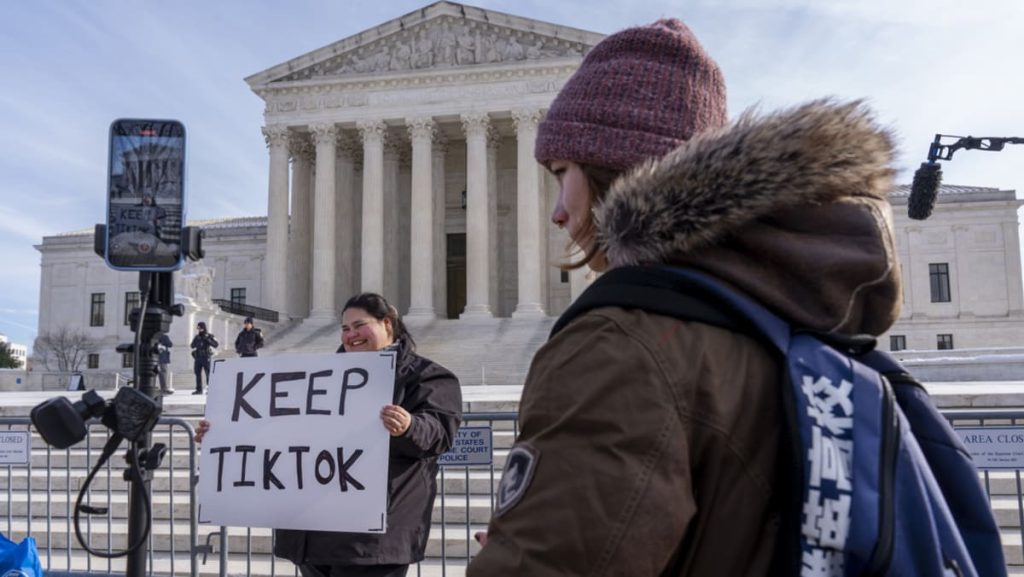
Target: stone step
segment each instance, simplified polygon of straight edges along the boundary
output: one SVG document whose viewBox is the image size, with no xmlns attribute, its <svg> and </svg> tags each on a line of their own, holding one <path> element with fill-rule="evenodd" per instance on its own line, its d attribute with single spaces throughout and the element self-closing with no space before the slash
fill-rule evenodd
<svg viewBox="0 0 1024 577">
<path fill-rule="evenodd" d="M 446 494 L 442 500 L 441 494 L 435 499 L 432 516 L 433 521 L 439 523 L 465 523 L 468 515 L 470 523 L 485 524 L 489 522 L 493 511 L 493 499 L 491 495 Z M 66 519 L 71 517 L 77 493 L 70 495 L 59 493 L 47 498 L 45 494 L 34 494 L 31 503 L 31 516 L 37 522 L 43 522 L 47 519 Z M 191 513 L 188 493 L 176 494 L 153 494 L 152 500 L 154 519 L 163 521 L 171 518 L 171 510 L 176 523 L 187 523 Z M 1021 528 L 1021 518 L 1016 498 L 993 498 L 992 506 L 998 526 L 1005 529 Z M 95 493 L 88 503 L 109 508 L 112 519 L 126 519 L 129 511 L 127 492 L 111 493 L 109 500 L 105 494 Z M 0 503 L 0 520 L 10 517 L 22 519 L 29 515 L 29 498 L 24 492 L 14 492 L 9 498 Z M 93 517 L 105 523 L 106 515 Z"/>
<path fill-rule="evenodd" d="M 31 534 L 36 540 L 38 549 L 64 552 L 70 547 L 72 551 L 81 551 L 72 523 L 62 519 L 52 519 L 49 523 L 36 521 L 30 525 L 24 519 L 16 519 L 8 527 L 6 523 L 0 523 L 6 536 L 16 542 Z M 451 523 L 446 525 L 433 524 L 429 533 L 426 556 L 432 558 L 441 557 L 443 551 L 446 557 L 466 558 L 467 552 L 474 556 L 479 550 L 479 545 L 472 536 L 477 532 L 486 530 L 486 524 L 474 524 L 468 525 Z M 87 538 L 92 548 L 105 550 L 108 546 L 116 551 L 124 549 L 127 543 L 127 521 L 114 519 L 110 524 L 104 520 L 93 520 L 90 529 L 84 519 L 81 523 L 82 535 Z M 228 552 L 250 552 L 268 555 L 272 553 L 272 530 L 265 528 L 228 528 Z M 172 525 L 154 521 L 150 542 L 153 552 L 187 551 L 191 548 L 187 523 Z M 219 527 L 210 525 L 199 525 L 196 538 L 199 544 L 205 543 L 209 534 L 219 532 Z"/>
<path fill-rule="evenodd" d="M 0 503 L 0 519 L 12 518 L 25 519 L 30 514 L 35 523 L 51 520 L 72 518 L 74 505 L 78 497 L 77 492 L 70 495 L 63 493 L 49 494 L 33 493 L 30 504 L 28 495 L 23 492 L 14 492 Z M 467 500 L 470 521 L 474 523 L 487 524 L 491 517 L 493 498 L 488 496 L 445 495 L 443 500 L 439 494 L 433 506 L 433 521 L 440 523 L 465 523 L 467 516 Z M 191 514 L 189 494 L 154 493 L 151 501 L 154 520 L 166 521 L 172 518 L 171 512 L 176 523 L 187 524 Z M 108 495 L 104 493 L 95 493 L 84 502 L 93 506 L 108 508 L 111 519 L 120 520 L 127 519 L 129 512 L 129 502 L 127 490 Z M 94 521 L 106 522 L 107 514 L 93 516 Z"/>
<path fill-rule="evenodd" d="M 63 479 L 69 476 L 74 480 L 72 487 L 77 488 L 79 482 L 83 482 L 90 470 L 86 465 L 93 465 L 98 455 L 90 457 L 83 454 L 70 457 L 70 469 L 63 459 L 52 459 L 49 464 L 44 460 L 33 464 L 32 469 L 24 468 L 12 469 L 12 478 L 18 470 L 27 473 L 30 469 L 33 478 L 42 479 L 42 486 L 36 485 L 32 488 L 46 488 L 46 478 L 48 475 L 55 484 L 50 486 L 61 491 L 66 485 L 55 480 L 59 477 Z M 171 464 L 175 473 L 189 470 L 189 460 L 187 455 L 179 455 L 172 458 L 165 458 L 161 468 L 156 470 L 155 473 L 165 472 L 169 474 L 172 470 Z M 492 453 L 492 465 L 473 465 L 473 470 L 494 468 L 499 477 L 508 457 L 509 448 L 495 448 Z M 110 477 L 120 480 L 126 467 L 122 460 L 111 458 Z M 445 466 L 445 476 L 464 475 L 465 467 L 453 466 Z M 0 491 L 7 488 L 6 480 L 7 476 L 0 474 Z M 108 474 L 105 466 L 94 479 L 94 483 Z M 501 442 L 497 433 L 494 440 L 495 446 Z M 511 445 L 511 439 L 508 439 L 507 445 Z"/>
<path fill-rule="evenodd" d="M 66 519 L 72 517 L 74 505 L 78 497 L 75 491 L 69 497 L 65 493 L 47 494 L 33 493 L 31 501 L 31 513 L 34 519 Z M 169 520 L 173 516 L 176 522 L 187 523 L 190 516 L 190 501 L 188 493 L 154 493 L 151 498 L 153 516 L 155 520 Z M 127 490 L 111 494 L 109 501 L 105 493 L 94 492 L 91 498 L 84 502 L 96 507 L 107 507 L 113 519 L 127 519 L 129 511 L 129 502 Z M 26 492 L 14 492 L 10 498 L 0 503 L 0 519 L 5 518 L 9 515 L 19 518 L 27 517 L 29 513 L 29 500 Z M 105 521 L 106 515 L 93 517 Z"/>
<path fill-rule="evenodd" d="M 987 475 L 983 472 L 978 475 L 984 488 L 986 487 L 987 492 L 993 495 L 1017 495 L 1020 490 L 1024 490 L 1024 475 L 1015 471 L 988 471 Z"/>
<path fill-rule="evenodd" d="M 1000 534 L 1003 546 L 1005 559 L 1008 566 L 1019 566 L 1024 565 L 1024 547 L 1022 547 L 1022 535 L 1020 530 L 1001 530 Z"/>
<path fill-rule="evenodd" d="M 68 471 L 64 469 L 51 470 L 48 476 L 46 470 L 32 469 L 30 478 L 27 468 L 11 468 L 8 474 L 0 473 L 0 500 L 7 491 L 26 491 L 31 477 L 31 491 L 44 493 L 49 489 L 56 492 L 71 492 L 76 495 L 87 474 L 84 470 L 70 470 L 70 488 L 68 482 Z M 501 479 L 501 470 L 496 464 L 493 468 L 485 466 L 477 467 L 443 467 L 443 475 L 439 473 L 438 478 L 439 485 L 443 485 L 446 494 L 465 494 L 467 485 L 473 495 L 484 495 L 494 493 Z M 155 470 L 151 486 L 154 493 L 166 493 L 172 485 L 175 492 L 187 494 L 189 487 L 189 473 L 187 469 L 176 469 L 172 471 L 165 469 Z M 121 476 L 123 468 L 111 468 L 109 479 L 105 468 L 92 481 L 92 492 L 105 492 L 109 486 L 112 492 L 122 492 L 127 490 L 127 484 Z"/>
<path fill-rule="evenodd" d="M 501 479 L 501 470 L 497 468 L 493 470 L 472 468 L 468 470 L 462 469 L 446 468 L 443 480 L 439 475 L 439 485 L 448 496 L 457 495 L 465 495 L 468 486 L 470 495 L 488 495 L 496 492 Z"/>
<path fill-rule="evenodd" d="M 226 574 L 234 576 L 247 575 L 254 577 L 299 577 L 298 569 L 289 561 L 264 554 L 247 555 L 243 553 L 228 553 Z M 113 559 L 108 566 L 107 560 L 91 557 L 83 551 L 73 551 L 69 562 L 67 555 L 55 553 L 52 558 L 47 558 L 44 551 L 40 551 L 42 564 L 46 573 L 52 575 L 68 572 L 100 574 L 109 572 L 113 575 L 123 575 L 125 570 L 125 559 Z M 408 577 L 465 577 L 466 559 L 453 558 L 442 566 L 441 560 L 428 559 L 410 568 Z M 190 576 L 191 560 L 187 552 L 172 554 L 165 552 L 154 552 L 152 556 L 151 573 L 159 575 Z M 217 577 L 220 573 L 219 556 L 215 553 L 207 556 L 204 564 L 202 554 L 197 557 L 197 574 L 201 577 Z"/>
<path fill-rule="evenodd" d="M 55 492 L 71 492 L 76 495 L 87 474 L 84 470 L 69 470 L 62 468 L 53 470 L 48 473 L 44 469 L 33 469 L 30 476 L 28 469 L 11 467 L 7 474 L 0 473 L 0 494 L 15 490 L 24 491 L 31 485 L 32 492 L 46 492 L 48 488 Z M 188 495 L 190 474 L 187 468 L 171 470 L 162 468 L 155 471 L 151 486 L 154 493 L 166 492 L 173 486 L 173 491 Z M 127 490 L 127 483 L 122 478 L 123 466 L 110 468 L 109 475 L 105 467 L 92 480 L 91 488 L 93 492 L 106 492 L 108 488 L 113 492 L 122 492 Z"/>
<path fill-rule="evenodd" d="M 455 373 L 463 385 L 521 385 L 524 381 L 533 355 L 545 342 L 555 318 L 528 321 L 500 318 L 477 322 L 444 320 L 422 321 L 410 319 L 408 325 L 411 333 L 416 340 L 419 353 L 443 365 Z M 262 351 L 264 355 L 298 353 L 332 352 L 337 348 L 340 338 L 337 322 L 322 323 L 307 320 L 272 342 Z"/>
<path fill-rule="evenodd" d="M 240 528 L 230 528 L 228 534 L 228 549 L 234 569 L 242 573 L 246 571 L 238 565 L 246 565 L 245 551 L 252 555 L 251 564 L 260 564 L 262 569 L 253 569 L 253 575 L 270 573 L 272 543 L 271 530 L 255 528 L 250 531 Z M 427 551 L 427 555 L 435 564 L 443 549 L 447 559 L 465 559 L 474 555 L 479 551 L 479 547 L 470 535 L 485 529 L 485 525 L 473 525 L 468 528 L 461 525 L 450 525 L 443 531 L 441 525 L 434 525 L 431 530 Z M 48 555 L 57 563 L 66 564 L 67 547 L 70 542 L 73 557 L 81 559 L 84 555 L 73 534 L 67 530 L 67 526 L 59 522 L 53 522 L 50 528 L 52 539 L 48 539 L 44 527 L 37 525 L 32 528 L 41 555 Z M 151 548 L 155 558 L 159 558 L 169 565 L 170 545 L 174 545 L 176 562 L 184 565 L 183 572 L 187 572 L 189 539 L 187 534 L 176 533 L 172 538 L 166 527 L 158 524 L 154 528 Z M 1001 536 L 1008 565 L 1018 573 L 1024 572 L 1024 549 L 1021 545 L 1021 535 L 1019 531 L 1002 531 Z M 91 546 L 100 549 L 107 548 L 105 525 L 93 527 Z M 126 523 L 114 523 L 114 537 L 112 546 L 115 550 L 125 545 Z M 200 526 L 198 543 L 205 543 L 207 534 L 218 532 L 216 527 Z M 18 541 L 26 536 L 25 529 L 17 525 L 8 534 L 13 540 Z M 215 554 L 208 557 L 207 565 L 215 565 L 218 559 Z M 288 574 L 287 566 L 278 561 L 275 568 L 283 569 L 282 573 Z M 100 560 L 94 559 L 92 563 L 102 566 Z M 220 547 L 215 537 L 214 548 Z"/>
<path fill-rule="evenodd" d="M 69 467 L 74 470 L 83 470 L 87 472 L 93 467 L 100 456 L 101 451 L 94 449 L 90 451 L 83 448 L 66 451 L 53 451 L 49 454 L 43 451 L 33 451 L 30 459 L 33 470 L 58 469 L 65 469 Z M 185 443 L 176 445 L 186 450 L 168 451 L 165 455 L 160 468 L 170 468 L 172 464 L 175 469 L 189 469 L 190 459 Z M 126 465 L 124 458 L 125 448 L 123 447 L 109 459 L 114 469 L 123 469 Z M 199 457 L 198 452 L 195 457 L 197 465 Z"/>
<path fill-rule="evenodd" d="M 31 463 L 33 467 L 43 467 L 49 462 L 52 466 L 65 466 L 69 459 L 73 467 L 91 466 L 101 453 L 104 445 L 109 437 L 105 429 L 93 426 L 84 440 L 67 449 L 55 449 L 46 444 L 42 437 L 33 431 L 30 443 Z M 464 407 L 465 416 L 461 426 L 470 427 L 486 426 L 492 428 L 494 448 L 509 448 L 514 441 L 518 425 L 512 420 L 482 420 L 473 418 L 473 413 L 514 412 L 515 408 L 506 403 L 475 402 Z M 169 430 L 164 427 L 157 427 L 152 438 L 152 443 L 161 443 L 173 451 L 173 455 L 166 455 L 163 466 L 167 466 L 167 460 L 173 456 L 177 463 L 188 461 L 189 435 L 182 427 L 175 426 Z M 123 462 L 123 456 L 128 446 L 125 441 L 117 450 L 111 460 L 115 464 Z M 186 418 L 195 430 L 201 417 Z M 197 451 L 202 447 L 197 444 Z"/>
</svg>

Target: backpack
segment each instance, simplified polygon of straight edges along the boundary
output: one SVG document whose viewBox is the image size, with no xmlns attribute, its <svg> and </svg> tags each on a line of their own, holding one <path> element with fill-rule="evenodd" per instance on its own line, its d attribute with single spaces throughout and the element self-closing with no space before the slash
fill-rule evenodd
<svg viewBox="0 0 1024 577">
<path fill-rule="evenodd" d="M 703 273 L 691 269 L 664 267 L 625 267 L 602 274 L 553 325 L 552 336 L 585 311 L 606 306 L 641 309 L 656 314 L 713 325 L 752 336 L 783 357 L 782 403 L 789 425 L 786 471 L 792 471 L 789 495 L 783 495 L 783 522 L 772 574 L 822 577 L 849 575 L 1005 576 L 1007 571 L 999 532 L 989 502 L 967 451 L 922 387 L 891 355 L 874 349 L 875 339 L 869 335 L 835 335 L 794 328 L 755 301 Z"/>
</svg>

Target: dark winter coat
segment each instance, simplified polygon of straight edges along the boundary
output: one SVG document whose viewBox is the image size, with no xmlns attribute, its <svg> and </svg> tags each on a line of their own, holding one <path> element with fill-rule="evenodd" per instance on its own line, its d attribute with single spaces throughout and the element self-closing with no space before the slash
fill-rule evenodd
<svg viewBox="0 0 1024 577">
<path fill-rule="evenodd" d="M 170 350 L 173 346 L 172 342 L 166 334 L 162 334 L 159 340 L 159 355 L 158 362 L 165 365 L 170 363 Z"/>
<path fill-rule="evenodd" d="M 527 377 L 520 407 L 520 433 L 507 464 L 486 544 L 468 567 L 467 577 L 549 577 L 573 575 L 660 577 L 741 575 L 751 577 L 770 576 L 781 516 L 777 489 L 787 473 L 780 465 L 785 432 L 779 362 L 761 343 L 744 334 L 628 308 L 604 307 L 579 315 L 537 352 Z M 675 151 L 620 178 L 596 213 L 601 242 L 610 266 L 679 264 L 701 269 L 759 300 L 794 325 L 826 331 L 880 335 L 898 318 L 901 294 L 888 194 L 891 183 L 892 141 L 861 106 L 819 102 L 764 118 L 743 117 L 729 129 L 698 136 Z"/>
<path fill-rule="evenodd" d="M 263 347 L 264 343 L 264 339 L 260 330 L 256 328 L 249 330 L 244 329 L 240 331 L 236 338 L 235 345 L 235 349 L 238 354 L 244 356 L 255 356 L 257 350 Z"/>
<path fill-rule="evenodd" d="M 434 500 L 437 490 L 438 456 L 451 448 L 461 421 L 462 405 L 460 385 L 455 375 L 440 365 L 408 350 L 402 345 L 396 376 L 394 403 L 403 407 L 412 415 L 412 423 L 406 433 L 390 440 L 387 530 L 384 534 L 345 533 L 314 531 L 276 530 L 274 553 L 297 564 L 332 565 L 412 564 L 423 559 L 429 534 Z"/>
<path fill-rule="evenodd" d="M 196 334 L 191 342 L 190 347 L 192 350 L 192 356 L 198 360 L 203 359 L 208 359 L 214 355 L 213 349 L 220 346 L 214 335 L 208 332 Z"/>
</svg>

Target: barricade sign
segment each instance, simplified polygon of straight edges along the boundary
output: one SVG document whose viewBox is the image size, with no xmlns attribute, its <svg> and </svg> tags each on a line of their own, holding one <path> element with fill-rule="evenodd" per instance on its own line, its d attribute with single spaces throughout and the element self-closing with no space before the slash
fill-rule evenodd
<svg viewBox="0 0 1024 577">
<path fill-rule="evenodd" d="M 218 360 L 213 363 L 205 417 L 212 424 L 202 443 L 198 489 L 200 522 L 236 526 L 371 533 L 386 532 L 386 519 L 390 436 L 379 416 L 382 407 L 392 402 L 395 379 L 396 351 L 317 355 L 289 355 Z"/>
<path fill-rule="evenodd" d="M 972 457 L 977 469 L 981 470 L 990 469 L 1024 469 L 1024 427 L 954 427 L 955 432 L 965 446 Z"/>
<path fill-rule="evenodd" d="M 0 431 L 0 465 L 28 465 L 30 458 L 30 435 L 28 431 Z"/>
<path fill-rule="evenodd" d="M 489 465 L 493 462 L 493 437 L 491 427 L 482 426 L 464 427 L 459 429 L 455 440 L 452 449 L 440 456 L 439 463 L 443 466 Z"/>
</svg>

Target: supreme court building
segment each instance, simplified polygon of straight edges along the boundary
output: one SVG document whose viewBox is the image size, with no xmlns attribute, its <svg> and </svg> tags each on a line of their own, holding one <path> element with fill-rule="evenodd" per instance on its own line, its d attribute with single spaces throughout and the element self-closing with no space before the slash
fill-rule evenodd
<svg viewBox="0 0 1024 577">
<path fill-rule="evenodd" d="M 262 306 L 300 318 L 335 319 L 346 298 L 358 291 L 381 292 L 411 318 L 539 317 L 564 309 L 571 295 L 571 282 L 549 264 L 562 258 L 568 238 L 547 224 L 558 188 L 532 157 L 537 125 L 548 105 L 588 51 L 603 35 L 447 2 L 437 3 L 271 68 L 245 80 L 266 103 L 264 132 L 269 150 L 269 194 Z"/>
</svg>

